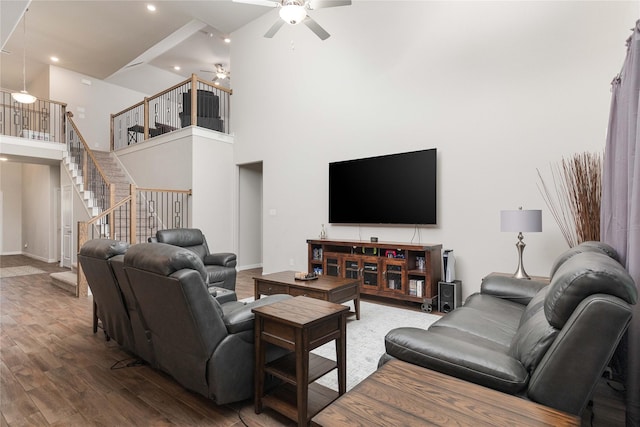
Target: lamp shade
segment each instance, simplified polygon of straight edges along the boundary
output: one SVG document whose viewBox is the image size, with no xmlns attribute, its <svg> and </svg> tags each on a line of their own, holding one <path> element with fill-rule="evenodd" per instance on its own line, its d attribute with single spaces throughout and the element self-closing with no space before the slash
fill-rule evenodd
<svg viewBox="0 0 640 427">
<path fill-rule="evenodd" d="M 542 230 L 541 210 L 523 210 L 507 210 L 501 211 L 501 217 L 500 226 L 502 232 L 541 232 Z"/>
</svg>

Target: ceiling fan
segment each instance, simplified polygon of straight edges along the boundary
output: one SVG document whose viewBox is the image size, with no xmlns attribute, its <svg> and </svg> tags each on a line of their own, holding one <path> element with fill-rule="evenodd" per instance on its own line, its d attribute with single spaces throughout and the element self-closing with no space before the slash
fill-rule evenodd
<svg viewBox="0 0 640 427">
<path fill-rule="evenodd" d="M 313 10 L 322 8 L 351 5 L 351 0 L 233 0 L 234 2 L 251 4 L 263 6 L 280 8 L 279 14 L 282 19 L 277 21 L 263 36 L 267 38 L 272 38 L 282 26 L 285 22 L 291 25 L 295 25 L 302 23 L 312 30 L 322 41 L 331 36 L 314 20 L 307 14 L 308 10 Z"/>
<path fill-rule="evenodd" d="M 213 77 L 212 81 L 217 83 L 219 79 L 220 80 L 224 80 L 228 78 L 230 78 L 230 71 L 224 68 L 222 64 L 214 64 L 215 68 L 215 70 L 199 70 L 202 72 L 214 73 L 214 77 Z"/>
</svg>

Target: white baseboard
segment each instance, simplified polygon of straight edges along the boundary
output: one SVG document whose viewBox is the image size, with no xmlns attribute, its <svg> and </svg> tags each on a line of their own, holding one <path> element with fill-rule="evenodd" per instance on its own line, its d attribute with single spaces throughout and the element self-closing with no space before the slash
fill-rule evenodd
<svg viewBox="0 0 640 427">
<path fill-rule="evenodd" d="M 21 254 L 24 256 L 40 261 L 47 263 L 55 263 L 60 261 L 54 259 L 50 259 L 38 256 L 33 254 L 22 252 Z"/>
<path fill-rule="evenodd" d="M 262 263 L 258 263 L 260 264 L 247 265 L 243 266 L 238 266 L 238 271 L 248 270 L 250 269 L 261 268 L 263 267 Z"/>
<path fill-rule="evenodd" d="M 1 254 L 2 256 L 9 255 L 22 255 L 22 252 L 20 251 L 14 251 L 10 252 L 4 252 Z"/>
</svg>

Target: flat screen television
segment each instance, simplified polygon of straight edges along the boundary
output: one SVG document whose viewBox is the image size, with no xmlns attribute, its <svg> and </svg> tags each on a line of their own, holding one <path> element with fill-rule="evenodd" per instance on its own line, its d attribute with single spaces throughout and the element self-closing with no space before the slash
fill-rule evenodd
<svg viewBox="0 0 640 427">
<path fill-rule="evenodd" d="M 436 179 L 437 149 L 424 150 L 329 163 L 329 222 L 336 224 L 400 224 L 409 225 L 436 224 Z"/>
</svg>

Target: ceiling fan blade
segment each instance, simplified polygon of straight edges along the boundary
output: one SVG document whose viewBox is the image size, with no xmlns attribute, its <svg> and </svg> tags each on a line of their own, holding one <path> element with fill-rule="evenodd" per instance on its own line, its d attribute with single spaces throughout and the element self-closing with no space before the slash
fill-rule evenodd
<svg viewBox="0 0 640 427">
<path fill-rule="evenodd" d="M 285 23 L 282 19 L 278 19 L 268 31 L 264 35 L 265 38 L 272 38 L 277 32 L 284 24 Z"/>
<path fill-rule="evenodd" d="M 272 7 L 276 7 L 281 3 L 277 0 L 232 0 L 233 2 L 240 3 L 256 5 L 261 6 Z"/>
<path fill-rule="evenodd" d="M 347 6 L 352 4 L 351 0 L 309 0 L 309 8 L 313 10 L 313 9 L 317 9 L 331 7 L 343 6 Z"/>
<path fill-rule="evenodd" d="M 317 22 L 308 16 L 303 20 L 303 23 L 315 33 L 321 40 L 325 40 L 330 37 L 330 34 L 323 29 Z"/>
</svg>

